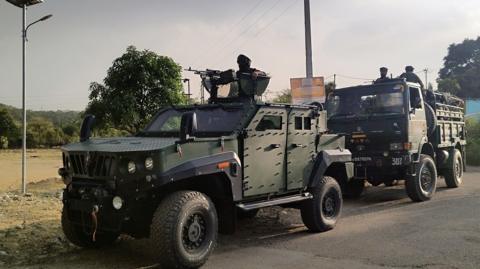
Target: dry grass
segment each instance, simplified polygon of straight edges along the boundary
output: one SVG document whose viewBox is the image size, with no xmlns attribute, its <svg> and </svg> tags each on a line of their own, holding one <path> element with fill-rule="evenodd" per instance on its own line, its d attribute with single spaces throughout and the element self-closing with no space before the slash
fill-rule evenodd
<svg viewBox="0 0 480 269">
<path fill-rule="evenodd" d="M 57 170 L 62 166 L 61 151 L 58 149 L 36 149 L 27 151 L 27 182 L 36 182 L 50 178 L 58 177 Z M 21 185 L 21 150 L 0 150 L 0 192 L 5 191 L 18 190 Z"/>
</svg>

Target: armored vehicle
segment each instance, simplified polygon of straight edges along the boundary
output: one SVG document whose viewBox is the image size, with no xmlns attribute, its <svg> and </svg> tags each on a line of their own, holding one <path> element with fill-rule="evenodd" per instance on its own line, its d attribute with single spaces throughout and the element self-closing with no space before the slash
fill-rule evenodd
<svg viewBox="0 0 480 269">
<path fill-rule="evenodd" d="M 328 98 L 328 127 L 332 132 L 346 133 L 347 147 L 352 153 L 355 166 L 355 178 L 344 187 L 345 192 L 353 196 L 361 195 L 365 180 L 375 186 L 380 184 L 391 185 L 396 180 L 405 180 L 406 192 L 413 201 L 428 201 L 434 194 L 437 184 L 437 176 L 444 176 L 447 187 L 454 188 L 462 184 L 462 176 L 465 169 L 465 157 L 466 135 L 464 119 L 464 106 L 462 100 L 448 95 L 430 91 L 421 91 L 419 84 L 409 83 L 402 79 L 398 79 L 376 84 L 339 89 L 334 91 Z"/>
<path fill-rule="evenodd" d="M 138 238 L 150 237 L 162 268 L 195 268 L 204 264 L 216 245 L 217 231 L 230 233 L 234 231 L 239 216 L 254 215 L 259 208 L 277 205 L 299 208 L 305 225 L 313 232 L 323 232 L 333 228 L 341 212 L 342 202 L 341 188 L 334 178 L 354 175 L 350 152 L 345 147 L 344 137 L 326 133 L 326 113 L 321 107 L 304 105 L 299 106 L 262 103 L 259 99 L 269 83 L 269 77 L 237 73 L 232 70 L 224 71 L 197 71 L 210 95 L 209 103 L 204 105 L 174 106 L 160 110 L 148 126 L 134 137 L 89 139 L 93 117 L 87 117 L 82 124 L 81 142 L 63 146 L 63 167 L 59 172 L 66 185 L 63 196 L 62 226 L 66 237 L 73 243 L 82 247 L 100 247 L 113 243 L 121 233 Z"/>
</svg>

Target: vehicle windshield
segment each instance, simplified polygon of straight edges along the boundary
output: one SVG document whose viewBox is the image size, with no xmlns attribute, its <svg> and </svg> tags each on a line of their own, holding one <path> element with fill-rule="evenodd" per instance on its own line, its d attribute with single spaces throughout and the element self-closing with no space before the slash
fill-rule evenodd
<svg viewBox="0 0 480 269">
<path fill-rule="evenodd" d="M 166 110 L 158 115 L 138 136 L 178 136 L 180 131 L 181 118 L 184 112 L 195 112 L 197 120 L 197 131 L 196 136 L 201 137 L 224 135 L 230 134 L 239 126 L 243 112 L 243 107 L 239 106 L 233 107 L 198 107 L 182 109 L 177 109 L 173 108 Z"/>
<path fill-rule="evenodd" d="M 405 114 L 404 97 L 404 85 L 383 85 L 381 86 L 376 86 L 346 89 L 338 90 L 329 96 L 327 104 L 328 118 L 331 119 L 333 118 L 338 119 L 359 118 L 373 116 L 380 116 L 400 114 Z"/>
</svg>

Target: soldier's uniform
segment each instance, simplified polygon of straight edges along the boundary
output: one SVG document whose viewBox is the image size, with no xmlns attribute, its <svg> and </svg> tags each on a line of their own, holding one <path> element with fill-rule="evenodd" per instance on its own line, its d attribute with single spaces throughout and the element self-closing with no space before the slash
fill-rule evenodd
<svg viewBox="0 0 480 269">
<path fill-rule="evenodd" d="M 405 70 L 407 71 L 401 75 L 400 78 L 405 78 L 407 82 L 409 82 L 418 83 L 421 87 L 421 89 L 425 89 L 425 87 L 423 83 L 419 77 L 413 72 L 414 70 L 414 68 L 410 66 L 407 66 Z"/>
</svg>

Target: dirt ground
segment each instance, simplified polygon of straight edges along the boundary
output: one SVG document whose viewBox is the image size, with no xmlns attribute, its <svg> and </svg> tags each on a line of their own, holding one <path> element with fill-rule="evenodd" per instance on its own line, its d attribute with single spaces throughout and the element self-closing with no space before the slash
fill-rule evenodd
<svg viewBox="0 0 480 269">
<path fill-rule="evenodd" d="M 49 178 L 58 177 L 57 172 L 62 164 L 61 150 L 57 149 L 34 149 L 30 150 L 27 150 L 27 182 L 37 182 Z M 0 191 L 10 191 L 19 189 L 21 186 L 21 150 L 0 150 Z"/>
</svg>

